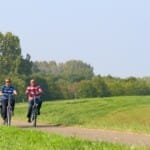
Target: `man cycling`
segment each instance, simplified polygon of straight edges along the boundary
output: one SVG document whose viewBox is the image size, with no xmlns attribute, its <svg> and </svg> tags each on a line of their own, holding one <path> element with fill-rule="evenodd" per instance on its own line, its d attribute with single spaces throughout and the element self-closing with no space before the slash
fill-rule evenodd
<svg viewBox="0 0 150 150">
<path fill-rule="evenodd" d="M 5 124 L 7 117 L 7 112 L 8 100 L 8 96 L 11 95 L 11 100 L 10 98 L 11 102 L 12 110 L 12 114 L 14 114 L 15 99 L 13 95 L 17 95 L 17 91 L 15 90 L 14 86 L 11 85 L 11 80 L 12 79 L 9 78 L 5 79 L 5 84 L 2 88 L 0 92 L 0 96 L 2 96 L 2 102 L 1 100 L 2 105 L 2 109 L 1 114 Z"/>
<path fill-rule="evenodd" d="M 41 97 L 40 97 L 42 93 L 43 92 L 41 87 L 38 85 L 37 86 L 34 79 L 32 79 L 31 81 L 30 79 L 30 84 L 26 89 L 26 93 L 28 97 L 28 110 L 27 114 L 28 122 L 31 122 L 31 117 L 32 107 L 34 103 L 34 96 L 36 100 L 36 103 L 38 104 L 37 109 L 38 107 L 38 115 L 40 115 L 40 110 L 42 103 Z"/>
</svg>

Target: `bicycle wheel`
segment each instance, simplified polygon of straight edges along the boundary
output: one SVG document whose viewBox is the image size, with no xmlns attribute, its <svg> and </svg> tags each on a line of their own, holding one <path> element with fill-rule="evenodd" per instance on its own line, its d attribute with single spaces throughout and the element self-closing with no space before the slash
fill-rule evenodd
<svg viewBox="0 0 150 150">
<path fill-rule="evenodd" d="M 2 105 L 0 105 L 0 114 L 2 114 Z"/>
<path fill-rule="evenodd" d="M 33 127 L 36 127 L 37 123 L 37 115 L 36 108 L 33 108 L 32 113 L 32 117 Z"/>
<path fill-rule="evenodd" d="M 10 126 L 11 124 L 11 114 L 12 116 L 11 108 L 9 107 L 7 107 L 7 125 Z"/>
</svg>

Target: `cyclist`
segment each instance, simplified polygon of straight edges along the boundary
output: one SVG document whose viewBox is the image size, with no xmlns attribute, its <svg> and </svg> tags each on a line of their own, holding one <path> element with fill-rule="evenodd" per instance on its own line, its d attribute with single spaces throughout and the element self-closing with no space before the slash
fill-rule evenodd
<svg viewBox="0 0 150 150">
<path fill-rule="evenodd" d="M 31 117 L 32 107 L 34 103 L 34 97 L 36 100 L 37 105 L 38 103 L 37 109 L 38 107 L 38 115 L 40 115 L 40 110 L 42 103 L 41 97 L 40 97 L 42 93 L 43 92 L 41 87 L 39 86 L 41 85 L 36 85 L 36 83 L 34 79 L 32 79 L 31 81 L 30 79 L 30 84 L 31 85 L 27 86 L 26 90 L 26 94 L 28 97 L 28 110 L 27 114 L 28 122 L 31 122 Z"/>
<path fill-rule="evenodd" d="M 2 86 L 0 93 L 0 94 L 2 97 L 2 110 L 1 114 L 5 124 L 7 116 L 8 97 L 9 94 L 12 95 L 10 100 L 11 100 L 12 112 L 12 114 L 14 114 L 15 100 L 14 96 L 13 95 L 17 95 L 17 91 L 15 90 L 14 86 L 11 85 L 11 80 L 12 79 L 9 78 L 5 79 L 5 84 L 6 85 Z"/>
</svg>

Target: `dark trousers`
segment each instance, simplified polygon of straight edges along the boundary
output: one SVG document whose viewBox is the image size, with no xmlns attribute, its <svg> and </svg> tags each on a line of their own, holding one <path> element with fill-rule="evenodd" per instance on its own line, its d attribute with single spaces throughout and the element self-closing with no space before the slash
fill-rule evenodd
<svg viewBox="0 0 150 150">
<path fill-rule="evenodd" d="M 8 99 L 4 99 L 6 100 L 2 100 L 2 106 L 1 115 L 4 121 L 7 117 L 7 109 L 8 103 Z M 12 107 L 12 111 L 14 111 L 15 104 L 15 100 L 13 99 L 11 99 L 10 103 Z"/>
<path fill-rule="evenodd" d="M 32 101 L 28 101 L 28 108 L 27 117 L 30 118 L 31 118 L 32 109 L 33 103 L 34 105 L 34 100 L 30 100 Z M 39 112 L 42 105 L 42 100 L 40 99 L 36 99 L 36 104 L 39 104 L 37 106 L 38 112 Z"/>
</svg>

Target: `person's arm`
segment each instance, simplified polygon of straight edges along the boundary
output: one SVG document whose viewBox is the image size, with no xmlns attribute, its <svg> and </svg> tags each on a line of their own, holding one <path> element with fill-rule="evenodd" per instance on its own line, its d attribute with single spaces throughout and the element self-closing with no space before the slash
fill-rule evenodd
<svg viewBox="0 0 150 150">
<path fill-rule="evenodd" d="M 3 94 L 1 90 L 0 92 L 0 96 L 4 95 Z"/>
<path fill-rule="evenodd" d="M 42 88 L 39 86 L 38 85 L 38 90 L 39 94 L 42 94 L 43 92 Z"/>
<path fill-rule="evenodd" d="M 3 94 L 4 88 L 3 86 L 0 91 L 0 95 L 1 97 L 4 93 Z"/>
<path fill-rule="evenodd" d="M 41 88 L 39 88 L 39 93 L 41 94 L 43 92 Z"/>
<path fill-rule="evenodd" d="M 25 93 L 28 97 L 29 91 L 29 87 L 27 87 Z"/>
<path fill-rule="evenodd" d="M 17 91 L 15 89 L 13 92 L 14 95 L 18 95 Z"/>
</svg>

